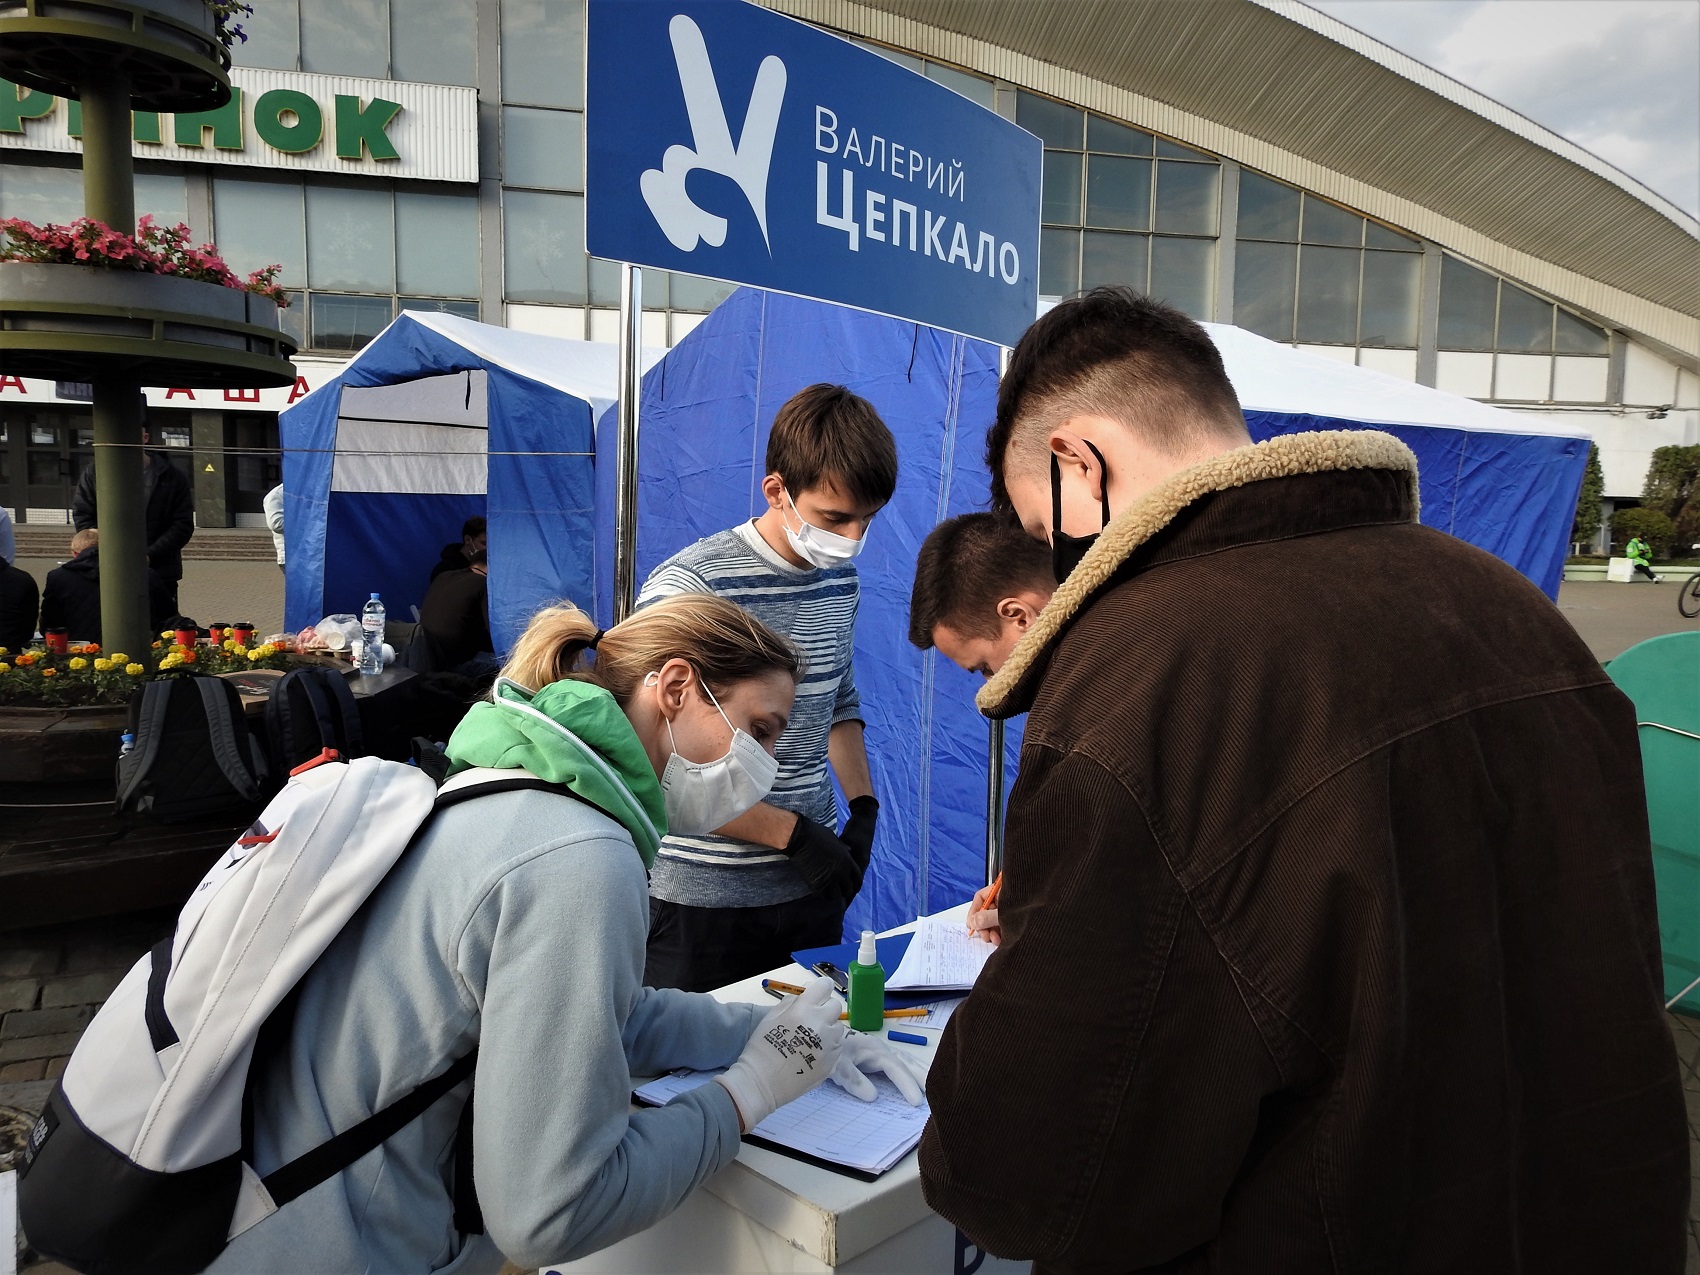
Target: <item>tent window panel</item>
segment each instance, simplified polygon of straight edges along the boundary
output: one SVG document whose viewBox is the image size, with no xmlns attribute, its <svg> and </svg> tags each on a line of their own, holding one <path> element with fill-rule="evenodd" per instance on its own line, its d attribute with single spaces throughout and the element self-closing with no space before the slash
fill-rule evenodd
<svg viewBox="0 0 1700 1275">
<path fill-rule="evenodd" d="M 1079 290 L 1079 283 L 1080 231 L 1046 228 L 1041 230 L 1040 255 L 1040 293 L 1045 296 L 1065 297 Z"/>
<path fill-rule="evenodd" d="M 1548 353 L 1552 347 L 1553 305 L 1503 280 L 1500 287 L 1499 315 L 1496 348 L 1507 351 Z"/>
<path fill-rule="evenodd" d="M 1213 165 L 1167 162 L 1157 164 L 1156 229 L 1168 233 L 1214 235 L 1218 228 L 1218 168 Z"/>
<path fill-rule="evenodd" d="M 503 203 L 505 296 L 511 301 L 582 305 L 586 300 L 586 258 L 584 244 L 582 196 L 524 191 L 505 191 Z"/>
<path fill-rule="evenodd" d="M 1417 344 L 1420 311 L 1421 257 L 1413 254 L 1369 251 L 1364 254 L 1359 343 L 1363 345 L 1414 348 Z"/>
<path fill-rule="evenodd" d="M 583 106 L 584 0 L 500 0 L 502 92 L 504 102 L 577 109 Z"/>
<path fill-rule="evenodd" d="M 1042 186 L 1042 221 L 1046 223 L 1078 226 L 1081 221 L 1082 156 L 1076 153 L 1045 151 L 1043 161 Z"/>
<path fill-rule="evenodd" d="M 1447 255 L 1442 262 L 1438 332 L 1438 343 L 1441 348 L 1491 350 L 1493 346 L 1498 284 L 1498 279 Z"/>
<path fill-rule="evenodd" d="M 1022 128 L 1040 138 L 1047 148 L 1081 150 L 1084 127 L 1084 113 L 1078 109 L 1022 90 L 1017 93 L 1016 123 Z"/>
<path fill-rule="evenodd" d="M 0 184 L 0 217 L 10 218 L 17 217 L 37 224 L 70 222 L 83 215 L 83 192 L 81 172 L 76 168 L 55 168 L 16 164 L 9 153 Z M 10 86 L 0 92 L 15 92 Z"/>
<path fill-rule="evenodd" d="M 308 185 L 306 192 L 308 261 L 308 286 L 319 289 L 393 293 L 396 289 L 394 203 L 391 191 L 332 186 Z"/>
<path fill-rule="evenodd" d="M 1158 236 L 1151 240 L 1150 295 L 1173 305 L 1195 319 L 1206 320 L 1211 318 L 1211 302 L 1214 290 L 1214 241 L 1207 239 L 1190 239 Z"/>
<path fill-rule="evenodd" d="M 1088 289 L 1107 284 L 1123 284 L 1142 292 L 1146 290 L 1148 273 L 1149 236 L 1087 230 L 1084 234 L 1081 273 L 1081 288 Z"/>
<path fill-rule="evenodd" d="M 395 0 L 392 14 L 391 47 L 392 74 L 395 79 L 440 84 L 476 86 L 476 26 L 465 0 Z"/>
<path fill-rule="evenodd" d="M 1561 354 L 1607 355 L 1610 351 L 1606 332 L 1559 307 L 1556 312 L 1556 351 Z"/>
<path fill-rule="evenodd" d="M 1354 249 L 1305 246 L 1300 255 L 1297 337 L 1299 341 L 1341 344 L 1355 344 L 1359 293 L 1360 253 Z"/>
<path fill-rule="evenodd" d="M 502 177 L 506 185 L 579 191 L 583 189 L 582 117 L 580 113 L 510 106 L 503 109 L 502 155 Z"/>
<path fill-rule="evenodd" d="M 1294 188 L 1278 183 L 1251 171 L 1241 169 L 1238 198 L 1238 236 L 1242 239 L 1254 239 L 1296 243 L 1299 236 L 1300 192 Z"/>
<path fill-rule="evenodd" d="M 264 4 L 254 5 L 254 12 L 241 16 L 240 22 L 247 39 L 236 43 L 231 49 L 233 63 L 242 66 L 286 70 L 299 70 L 300 40 L 299 0 L 267 0 Z"/>
<path fill-rule="evenodd" d="M 476 297 L 479 291 L 479 216 L 476 196 L 399 193 L 395 196 L 397 274 L 400 291 L 446 297 Z"/>
<path fill-rule="evenodd" d="M 1362 245 L 1365 219 L 1307 194 L 1303 201 L 1302 241 L 1309 244 L 1356 247 Z"/>
<path fill-rule="evenodd" d="M 310 298 L 311 346 L 317 349 L 343 351 L 357 351 L 380 333 L 393 317 L 392 299 L 388 297 L 348 296 L 313 292 Z"/>
<path fill-rule="evenodd" d="M 306 4 L 301 14 L 301 62 L 303 71 L 385 80 L 389 78 L 390 0 L 340 0 L 336 5 Z"/>
<path fill-rule="evenodd" d="M 1093 155 L 1087 158 L 1088 168 L 1086 222 L 1088 226 L 1118 229 L 1149 230 L 1151 223 L 1152 160 Z"/>
<path fill-rule="evenodd" d="M 245 274 L 272 263 L 281 264 L 280 282 L 286 286 L 303 286 L 308 280 L 303 188 L 299 181 L 277 182 L 242 181 L 218 177 L 213 180 L 213 212 L 215 241 L 223 258 L 237 273 Z"/>
<path fill-rule="evenodd" d="M 1094 115 L 1089 115 L 1087 119 L 1087 150 L 1120 155 L 1148 156 L 1152 154 L 1154 138 L 1152 134 Z"/>
<path fill-rule="evenodd" d="M 1235 305 L 1234 323 L 1272 340 L 1289 342 L 1293 339 L 1295 290 L 1297 278 L 1297 247 L 1292 245 L 1241 241 L 1237 246 L 1234 280 Z"/>
</svg>

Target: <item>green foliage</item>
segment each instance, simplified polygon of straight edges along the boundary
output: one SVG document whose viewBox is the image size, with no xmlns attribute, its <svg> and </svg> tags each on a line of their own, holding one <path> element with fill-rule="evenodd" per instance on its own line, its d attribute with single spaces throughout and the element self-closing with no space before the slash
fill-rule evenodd
<svg viewBox="0 0 1700 1275">
<path fill-rule="evenodd" d="M 1591 541 L 1598 531 L 1602 520 L 1603 474 L 1597 446 L 1591 443 L 1579 495 L 1571 537 L 1572 542 L 1585 544 Z"/>
<path fill-rule="evenodd" d="M 1612 518 L 1612 542 L 1614 551 L 1620 551 L 1632 537 L 1638 536 L 1649 544 L 1653 559 L 1668 557 L 1675 530 L 1674 521 L 1658 509 L 1638 507 L 1618 511 Z"/>
<path fill-rule="evenodd" d="M 1700 520 L 1700 445 L 1660 447 L 1653 452 L 1646 478 L 1642 500 L 1643 506 L 1660 512 L 1680 525 L 1688 513 Z"/>
</svg>

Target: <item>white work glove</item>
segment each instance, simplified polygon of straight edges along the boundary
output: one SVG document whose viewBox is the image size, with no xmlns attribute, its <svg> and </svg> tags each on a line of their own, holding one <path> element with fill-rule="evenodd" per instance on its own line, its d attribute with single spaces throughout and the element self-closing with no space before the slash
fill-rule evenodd
<svg viewBox="0 0 1700 1275">
<path fill-rule="evenodd" d="M 853 1096 L 865 1102 L 873 1102 L 877 1096 L 876 1086 L 867 1073 L 876 1072 L 883 1073 L 893 1082 L 909 1105 L 918 1106 L 922 1098 L 922 1085 L 908 1066 L 885 1041 L 874 1035 L 852 1032 L 849 1037 L 829 1078 Z"/>
<path fill-rule="evenodd" d="M 818 977 L 799 995 L 775 1007 L 756 1026 L 739 1057 L 726 1072 L 714 1079 L 730 1093 L 741 1118 L 746 1133 L 777 1109 L 798 1098 L 834 1074 L 849 1031 L 840 1018 L 841 1009 L 832 981 Z"/>
</svg>

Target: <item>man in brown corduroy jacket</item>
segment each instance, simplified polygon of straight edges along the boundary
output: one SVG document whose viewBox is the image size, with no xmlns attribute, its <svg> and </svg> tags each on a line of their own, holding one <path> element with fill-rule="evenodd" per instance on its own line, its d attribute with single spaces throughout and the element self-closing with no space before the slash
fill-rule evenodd
<svg viewBox="0 0 1700 1275">
<path fill-rule="evenodd" d="M 933 1114 L 920 1151 L 927 1201 L 987 1251 L 1054 1272 L 1675 1274 L 1683 1269 L 1689 1179 L 1685 1108 L 1673 1044 L 1661 1011 L 1661 961 L 1633 710 L 1547 598 L 1501 561 L 1418 523 L 1415 459 L 1393 436 L 1371 431 L 1287 435 L 1253 446 L 1215 346 L 1185 316 L 1124 290 L 1102 289 L 1053 309 L 1015 350 L 987 447 L 996 497 L 1052 547 L 1061 587 L 979 698 L 992 717 L 1029 712 L 1018 780 L 1009 799 L 1000 947 L 946 1032 L 927 1086 Z"/>
</svg>

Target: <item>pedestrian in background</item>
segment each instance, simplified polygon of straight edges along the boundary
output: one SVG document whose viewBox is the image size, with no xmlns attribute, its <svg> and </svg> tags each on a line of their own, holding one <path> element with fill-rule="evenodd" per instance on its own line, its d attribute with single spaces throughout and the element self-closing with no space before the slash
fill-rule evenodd
<svg viewBox="0 0 1700 1275">
<path fill-rule="evenodd" d="M 148 565 L 163 579 L 168 595 L 167 617 L 178 614 L 178 587 L 183 575 L 182 550 L 194 533 L 194 503 L 189 481 L 164 452 L 145 450 L 152 439 L 146 427 L 141 434 L 143 449 L 144 520 Z M 81 531 L 98 527 L 100 522 L 97 502 L 95 467 L 91 464 L 81 475 L 72 503 L 73 529 Z"/>
<path fill-rule="evenodd" d="M 0 508 L 0 646 L 14 653 L 30 645 L 34 636 L 39 594 L 36 582 L 30 574 L 15 566 L 15 543 L 10 515 L 6 510 Z"/>
<path fill-rule="evenodd" d="M 276 561 L 280 571 L 284 571 L 286 561 L 284 527 L 284 486 L 280 483 L 267 492 L 263 500 L 263 510 L 267 525 L 273 539 Z"/>
<path fill-rule="evenodd" d="M 48 573 L 43 586 L 41 600 L 41 629 L 64 628 L 72 640 L 103 643 L 98 530 L 87 529 L 74 534 L 71 543 L 73 557 Z M 150 631 L 158 631 L 169 624 L 176 616 L 173 592 L 156 570 L 149 568 L 147 574 Z"/>
</svg>

